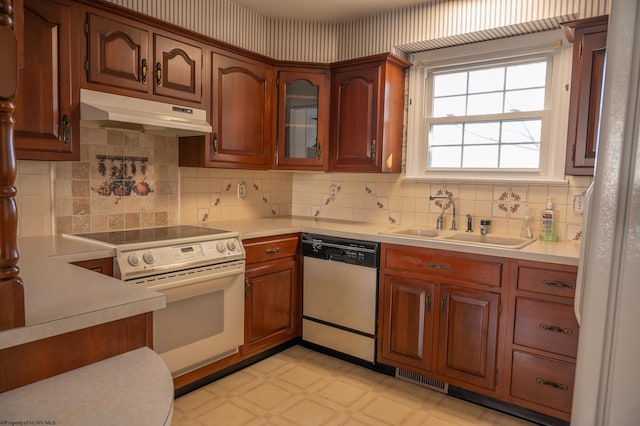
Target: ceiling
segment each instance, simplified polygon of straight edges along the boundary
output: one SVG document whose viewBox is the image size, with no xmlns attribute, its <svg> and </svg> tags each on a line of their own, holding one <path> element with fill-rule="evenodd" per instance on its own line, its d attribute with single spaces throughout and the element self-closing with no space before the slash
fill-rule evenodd
<svg viewBox="0 0 640 426">
<path fill-rule="evenodd" d="M 334 22 L 346 21 L 373 15 L 382 12 L 428 2 L 429 0 L 314 0 L 229 0 L 232 2 L 245 7 L 265 17 L 307 21 Z"/>
</svg>

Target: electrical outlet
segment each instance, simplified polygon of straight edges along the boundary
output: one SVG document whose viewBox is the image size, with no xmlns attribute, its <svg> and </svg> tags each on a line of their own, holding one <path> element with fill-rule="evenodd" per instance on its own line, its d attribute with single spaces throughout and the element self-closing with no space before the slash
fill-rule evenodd
<svg viewBox="0 0 640 426">
<path fill-rule="evenodd" d="M 583 212 L 584 194 L 579 194 L 574 196 L 573 204 L 573 208 L 574 212 L 578 214 L 582 214 Z"/>
<path fill-rule="evenodd" d="M 246 184 L 243 182 L 239 183 L 238 182 L 237 191 L 237 197 L 240 199 L 244 199 L 246 196 Z"/>
</svg>

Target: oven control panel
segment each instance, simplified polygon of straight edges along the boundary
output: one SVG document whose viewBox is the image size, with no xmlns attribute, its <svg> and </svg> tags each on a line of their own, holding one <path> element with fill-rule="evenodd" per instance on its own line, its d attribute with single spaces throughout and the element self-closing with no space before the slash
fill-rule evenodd
<svg viewBox="0 0 640 426">
<path fill-rule="evenodd" d="M 121 279 L 143 276 L 175 270 L 204 265 L 208 265 L 246 258 L 243 246 L 237 237 L 207 241 L 143 248 L 117 250 L 117 273 Z"/>
</svg>

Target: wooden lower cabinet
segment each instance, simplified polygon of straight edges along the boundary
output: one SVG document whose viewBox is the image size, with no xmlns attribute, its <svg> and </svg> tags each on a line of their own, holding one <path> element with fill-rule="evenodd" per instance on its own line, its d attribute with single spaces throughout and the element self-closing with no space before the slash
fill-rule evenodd
<svg viewBox="0 0 640 426">
<path fill-rule="evenodd" d="M 247 240 L 243 242 L 247 255 L 247 266 L 245 274 L 245 343 L 242 349 L 243 355 L 251 356 L 300 336 L 300 286 L 298 262 L 298 234 L 290 234 L 284 236 L 270 237 Z"/>
<path fill-rule="evenodd" d="M 398 367 L 428 372 L 432 372 L 432 363 L 434 348 L 434 317 L 433 306 L 436 299 L 436 283 L 388 274 L 383 276 L 381 286 L 379 308 L 381 320 L 378 360 Z"/>
<path fill-rule="evenodd" d="M 577 270 L 575 266 L 558 265 L 538 262 L 514 260 L 511 270 L 514 290 L 510 296 L 507 333 L 507 349 L 508 353 L 506 370 L 509 377 L 507 401 L 514 404 L 567 421 L 571 419 L 571 409 L 574 387 L 575 368 L 579 330 L 573 307 Z"/>
<path fill-rule="evenodd" d="M 500 278 L 501 263 L 498 258 L 464 254 L 384 244 L 382 248 L 381 290 L 379 297 L 379 325 L 378 362 L 406 369 L 474 391 L 496 396 L 496 374 L 498 358 L 498 337 L 501 295 Z M 469 273 L 476 265 L 481 270 L 497 270 L 497 274 L 478 274 L 478 281 L 474 282 Z"/>
<path fill-rule="evenodd" d="M 92 259 L 83 261 L 73 262 L 74 265 L 102 274 L 113 277 L 114 275 L 113 258 L 108 258 Z"/>
<path fill-rule="evenodd" d="M 0 393 L 91 364 L 144 346 L 153 347 L 152 333 L 153 321 L 151 312 L 85 328 L 0 350 Z"/>
<path fill-rule="evenodd" d="M 493 389 L 496 384 L 496 366 L 498 322 L 500 298 L 499 294 L 486 291 L 447 285 L 442 285 L 440 289 L 440 324 L 438 338 L 438 365 L 437 372 L 448 379 L 454 379 L 488 389 Z"/>
</svg>

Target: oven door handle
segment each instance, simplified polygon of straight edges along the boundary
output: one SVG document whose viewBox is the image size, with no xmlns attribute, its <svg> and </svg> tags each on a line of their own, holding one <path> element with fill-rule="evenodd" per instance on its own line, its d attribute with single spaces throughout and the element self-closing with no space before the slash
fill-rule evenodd
<svg viewBox="0 0 640 426">
<path fill-rule="evenodd" d="M 150 281 L 142 284 L 145 288 L 156 291 L 167 292 L 179 288 L 187 286 L 193 286 L 205 281 L 214 281 L 235 275 L 244 275 L 244 261 L 236 266 L 225 269 L 216 270 L 209 273 L 197 273 L 181 275 L 169 274 L 165 275 L 165 278 L 159 277 L 154 281 Z M 210 291 L 214 291 L 225 286 L 224 284 L 219 284 L 213 288 Z"/>
</svg>

